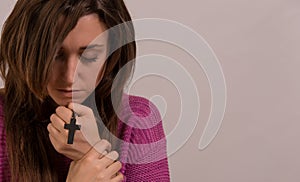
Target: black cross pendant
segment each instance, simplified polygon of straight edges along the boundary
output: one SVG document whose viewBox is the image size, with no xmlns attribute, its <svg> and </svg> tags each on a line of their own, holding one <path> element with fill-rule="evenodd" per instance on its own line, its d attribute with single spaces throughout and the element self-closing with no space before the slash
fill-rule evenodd
<svg viewBox="0 0 300 182">
<path fill-rule="evenodd" d="M 69 130 L 68 135 L 68 141 L 67 143 L 69 144 L 73 144 L 74 136 L 76 130 L 80 130 L 81 125 L 80 127 L 80 125 L 76 125 L 76 118 L 74 110 L 73 112 L 72 110 L 73 114 L 72 112 L 72 117 L 70 121 L 70 124 L 66 124 L 64 125 L 64 129 L 68 129 Z"/>
</svg>

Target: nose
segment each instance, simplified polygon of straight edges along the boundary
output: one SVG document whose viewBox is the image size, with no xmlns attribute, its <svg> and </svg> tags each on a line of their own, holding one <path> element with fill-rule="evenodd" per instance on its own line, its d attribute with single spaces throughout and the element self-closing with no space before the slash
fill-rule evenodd
<svg viewBox="0 0 300 182">
<path fill-rule="evenodd" d="M 65 83 L 69 84 L 73 84 L 76 81 L 77 77 L 77 71 L 76 71 L 78 63 L 78 59 L 77 56 L 70 56 L 64 63 L 63 70 L 61 70 L 62 74 L 62 79 Z"/>
</svg>

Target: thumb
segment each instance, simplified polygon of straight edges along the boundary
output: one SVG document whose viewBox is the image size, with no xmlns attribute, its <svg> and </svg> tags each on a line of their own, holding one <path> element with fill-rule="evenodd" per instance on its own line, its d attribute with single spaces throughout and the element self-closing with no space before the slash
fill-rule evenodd
<svg viewBox="0 0 300 182">
<path fill-rule="evenodd" d="M 92 115 L 93 113 L 92 109 L 89 108 L 89 107 L 76 103 L 69 103 L 68 106 L 69 109 L 71 109 L 76 112 L 76 115 L 77 113 L 79 117 L 87 115 Z"/>
</svg>

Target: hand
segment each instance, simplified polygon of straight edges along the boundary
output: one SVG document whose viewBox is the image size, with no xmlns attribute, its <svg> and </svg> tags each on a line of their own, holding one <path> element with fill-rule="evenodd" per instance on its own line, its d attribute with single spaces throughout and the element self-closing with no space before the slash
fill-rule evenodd
<svg viewBox="0 0 300 182">
<path fill-rule="evenodd" d="M 110 148 L 109 142 L 102 140 L 97 143 L 95 148 L 91 148 L 89 152 L 86 154 L 80 160 L 71 162 L 66 182 L 121 182 L 124 178 L 123 174 L 118 171 L 122 168 L 122 164 L 118 161 L 114 162 L 119 156 L 117 152 L 115 151 L 110 152 L 107 154 L 106 150 Z M 94 149 L 97 148 L 98 152 Z"/>
<path fill-rule="evenodd" d="M 56 113 L 52 114 L 50 118 L 51 122 L 47 127 L 49 134 L 50 140 L 56 150 L 60 153 L 64 155 L 73 160 L 78 160 L 82 158 L 91 148 L 95 143 L 100 140 L 100 135 L 99 137 L 97 126 L 93 113 L 91 109 L 82 105 L 72 103 L 67 106 L 69 107 L 60 106 L 56 109 Z M 69 124 L 72 116 L 73 110 L 79 115 L 76 118 L 76 124 L 81 126 L 81 130 L 76 130 L 75 132 L 73 144 L 67 144 L 68 136 L 69 131 L 63 128 L 66 123 Z M 87 137 L 86 133 L 90 134 Z"/>
</svg>

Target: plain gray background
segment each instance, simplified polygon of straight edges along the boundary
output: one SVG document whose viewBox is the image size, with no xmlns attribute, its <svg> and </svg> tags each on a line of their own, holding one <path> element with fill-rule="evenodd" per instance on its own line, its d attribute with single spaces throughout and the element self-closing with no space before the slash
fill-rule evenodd
<svg viewBox="0 0 300 182">
<path fill-rule="evenodd" d="M 139 55 L 154 53 L 171 57 L 182 63 L 191 74 L 199 85 L 199 94 L 201 101 L 201 107 L 200 116 L 197 127 L 185 145 L 169 158 L 172 181 L 239 182 L 296 182 L 300 181 L 299 171 L 300 167 L 300 146 L 299 142 L 300 134 L 299 112 L 300 98 L 299 74 L 300 62 L 300 55 L 299 51 L 300 43 L 300 0 L 200 0 L 180 1 L 168 0 L 160 1 L 156 0 L 148 1 L 125 0 L 134 19 L 147 18 L 162 18 L 176 21 L 186 25 L 204 37 L 215 52 L 222 66 L 227 86 L 227 107 L 223 123 L 215 140 L 203 151 L 198 150 L 198 143 L 210 111 L 210 92 L 206 77 L 201 68 L 192 66 L 191 58 L 173 46 L 153 41 L 139 42 Z M 166 113 L 163 118 L 165 129 L 167 136 L 176 127 L 180 103 L 177 92 L 168 80 L 153 78 L 139 81 L 131 92 L 149 97 L 156 95 L 161 95 L 167 103 Z M 15 1 L 1 1 L 0 14 L 2 23 Z M 158 86 L 153 88 L 153 80 Z"/>
</svg>

